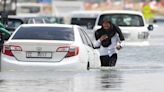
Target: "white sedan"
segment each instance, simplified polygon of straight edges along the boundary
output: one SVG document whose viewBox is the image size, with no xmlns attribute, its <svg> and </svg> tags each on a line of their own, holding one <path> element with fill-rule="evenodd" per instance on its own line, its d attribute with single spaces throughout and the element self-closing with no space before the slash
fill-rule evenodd
<svg viewBox="0 0 164 92">
<path fill-rule="evenodd" d="M 22 25 L 18 28 L 16 30 L 12 35 L 7 42 L 4 43 L 3 50 L 1 56 L 1 71 L 31 71 L 58 70 L 86 70 L 90 68 L 91 67 L 98 67 L 100 66 L 99 55 L 98 51 L 93 49 L 93 45 L 90 39 L 86 33 L 85 34 L 85 30 L 80 27 L 75 25 L 53 24 L 26 24 Z"/>
</svg>

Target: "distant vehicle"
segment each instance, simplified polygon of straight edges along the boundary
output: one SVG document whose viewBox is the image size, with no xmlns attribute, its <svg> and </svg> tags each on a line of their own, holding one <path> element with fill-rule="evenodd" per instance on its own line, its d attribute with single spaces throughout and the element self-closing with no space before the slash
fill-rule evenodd
<svg viewBox="0 0 164 92">
<path fill-rule="evenodd" d="M 64 24 L 65 23 L 64 18 L 65 17 L 57 16 L 40 16 L 46 19 L 51 23 Z"/>
<path fill-rule="evenodd" d="M 51 23 L 47 18 L 35 16 L 9 16 L 8 18 L 6 27 L 11 33 L 14 32 L 16 28 L 20 26 L 22 24 L 42 24 L 43 22 L 43 24 L 47 23 Z M 1 21 L 1 17 L 0 19 Z"/>
<path fill-rule="evenodd" d="M 46 15 L 44 14 L 48 15 L 52 15 L 52 6 L 48 4 L 36 3 L 17 3 L 17 15 L 20 16 L 25 16 L 29 15 L 31 16 L 35 16 Z"/>
<path fill-rule="evenodd" d="M 70 24 L 78 25 L 87 29 L 86 31 L 90 37 L 92 40 L 93 38 L 93 32 L 94 34 L 93 29 L 96 22 L 96 20 L 100 12 L 98 11 L 76 11 L 78 12 L 73 12 L 71 15 L 70 20 Z"/>
<path fill-rule="evenodd" d="M 73 24 L 78 25 L 84 27 L 88 29 L 93 29 L 94 26 L 98 15 L 100 13 L 97 11 L 76 11 L 78 12 L 74 12 L 71 14 L 71 18 L 70 23 Z"/>
<path fill-rule="evenodd" d="M 159 24 L 164 24 L 164 16 L 158 16 L 154 17 L 150 22 L 152 23 Z"/>
<path fill-rule="evenodd" d="M 99 28 L 100 28 L 101 24 L 102 24 L 103 18 L 109 18 L 113 24 L 118 25 L 122 31 L 125 37 L 125 42 L 127 45 L 133 43 L 133 42 L 135 43 L 139 42 L 140 43 L 144 43 L 142 44 L 148 45 L 149 31 L 152 31 L 153 29 L 153 25 L 148 25 L 146 22 L 142 13 L 135 11 L 119 10 L 114 10 L 112 11 L 106 11 L 101 13 L 98 17 L 96 21 L 96 23 L 94 29 L 95 30 Z"/>
<path fill-rule="evenodd" d="M 100 66 L 99 62 L 99 55 L 98 51 L 93 49 L 93 45 L 89 38 L 84 29 L 80 27 L 75 25 L 53 24 L 23 24 L 14 32 L 7 42 L 5 42 L 3 47 L 3 51 L 1 55 L 1 70 L 4 71 L 8 71 L 13 70 L 18 71 L 22 71 L 49 70 L 80 70 L 89 70 L 91 66 L 92 67 Z"/>
</svg>

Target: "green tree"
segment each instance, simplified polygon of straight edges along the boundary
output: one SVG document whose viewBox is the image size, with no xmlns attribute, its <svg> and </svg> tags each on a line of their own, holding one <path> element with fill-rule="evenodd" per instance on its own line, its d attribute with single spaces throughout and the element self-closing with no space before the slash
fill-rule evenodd
<svg viewBox="0 0 164 92">
<path fill-rule="evenodd" d="M 0 22 L 0 34 L 1 32 L 4 36 L 4 39 L 6 39 L 10 37 L 11 33 L 7 30 L 6 30 L 4 25 Z"/>
</svg>

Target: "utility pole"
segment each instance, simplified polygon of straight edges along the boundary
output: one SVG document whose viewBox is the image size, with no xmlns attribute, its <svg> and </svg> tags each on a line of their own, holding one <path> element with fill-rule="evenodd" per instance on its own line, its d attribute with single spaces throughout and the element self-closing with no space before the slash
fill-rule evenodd
<svg viewBox="0 0 164 92">
<path fill-rule="evenodd" d="M 16 16 L 17 10 L 17 0 L 15 0 L 14 5 L 15 3 L 15 9 L 14 10 Z"/>
<path fill-rule="evenodd" d="M 4 0 L 3 9 L 2 16 L 1 14 L 3 24 L 6 26 L 7 22 L 8 15 L 6 9 L 7 3 L 6 5 L 6 0 Z"/>
<path fill-rule="evenodd" d="M 4 0 L 3 8 L 3 12 L 6 12 L 6 0 Z"/>
</svg>

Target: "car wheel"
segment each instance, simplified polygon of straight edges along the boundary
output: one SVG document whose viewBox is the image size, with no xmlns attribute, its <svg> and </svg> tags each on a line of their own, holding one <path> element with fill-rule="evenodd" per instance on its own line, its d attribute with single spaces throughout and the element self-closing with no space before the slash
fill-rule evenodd
<svg viewBox="0 0 164 92">
<path fill-rule="evenodd" d="M 90 63 L 88 61 L 87 66 L 87 70 L 90 70 Z"/>
</svg>

